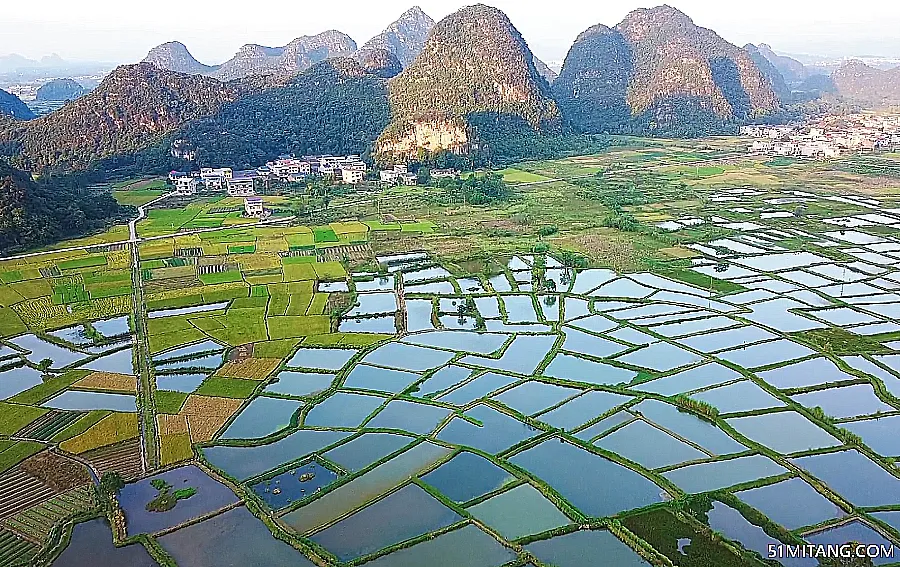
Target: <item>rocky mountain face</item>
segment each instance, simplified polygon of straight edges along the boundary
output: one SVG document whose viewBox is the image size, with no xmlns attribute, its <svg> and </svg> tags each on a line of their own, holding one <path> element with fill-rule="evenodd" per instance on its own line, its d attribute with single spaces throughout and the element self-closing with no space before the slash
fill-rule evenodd
<svg viewBox="0 0 900 567">
<path fill-rule="evenodd" d="M 348 56 L 357 50 L 356 44 L 348 35 L 332 30 L 312 36 L 302 36 L 282 47 L 269 47 L 253 44 L 244 45 L 231 59 L 218 66 L 208 66 L 197 61 L 182 43 L 170 42 L 152 49 L 144 61 L 162 69 L 180 73 L 205 75 L 224 81 L 241 79 L 255 75 L 267 75 L 292 76 L 309 68 L 313 65 L 328 58 Z"/>
<path fill-rule="evenodd" d="M 536 130 L 552 130 L 560 125 L 560 114 L 547 84 L 536 68 L 533 55 L 521 35 L 501 11 L 484 5 L 475 5 L 461 9 L 435 25 L 419 56 L 401 73 L 390 81 L 388 88 L 394 122 L 377 143 L 376 152 L 383 155 L 415 154 L 419 152 L 462 151 L 472 140 L 473 117 L 480 122 L 491 122 L 486 117 L 493 116 L 516 120 L 526 127 Z"/>
<path fill-rule="evenodd" d="M 853 101 L 878 106 L 887 106 L 900 104 L 900 67 L 888 70 L 882 70 L 869 66 L 858 60 L 853 60 L 845 63 L 831 75 L 838 95 Z"/>
<path fill-rule="evenodd" d="M 253 44 L 243 46 L 234 57 L 220 66 L 209 75 L 224 81 L 236 79 L 258 74 L 280 74 L 293 75 L 303 71 L 315 64 L 329 58 L 348 56 L 357 50 L 357 46 L 353 39 L 339 31 L 331 30 L 316 35 L 299 37 L 283 47 L 266 47 Z"/>
<path fill-rule="evenodd" d="M 771 85 L 746 51 L 727 42 L 711 30 L 696 26 L 688 16 L 668 6 L 633 11 L 616 27 L 595 26 L 585 31 L 570 49 L 559 78 L 554 84 L 554 91 L 566 116 L 572 123 L 588 132 L 616 130 L 626 126 L 629 131 L 680 135 L 698 134 L 720 130 L 728 124 L 742 121 L 775 111 L 780 105 Z"/>
<path fill-rule="evenodd" d="M 226 103 L 238 97 L 240 85 L 224 84 L 212 78 L 174 73 L 146 63 L 117 68 L 92 92 L 66 105 L 58 111 L 30 122 L 9 124 L 0 130 L 0 147 L 13 150 L 12 161 L 22 168 L 32 171 L 86 169 L 98 160 L 112 156 L 135 153 L 189 122 L 216 112 Z"/>
<path fill-rule="evenodd" d="M 208 74 L 215 71 L 216 67 L 206 65 L 201 63 L 194 58 L 185 45 L 176 41 L 163 44 L 152 49 L 143 61 L 149 63 L 153 64 L 157 67 L 179 73 L 190 74 Z"/>
<path fill-rule="evenodd" d="M 242 168 L 257 166 L 284 153 L 305 154 L 365 154 L 391 119 L 385 80 L 373 74 L 352 58 L 337 58 L 321 62 L 282 85 L 250 93 L 224 105 L 215 113 L 187 124 L 171 137 L 183 141 L 196 151 L 198 164 L 214 163 Z"/>
<path fill-rule="evenodd" d="M 84 95 L 87 91 L 82 85 L 71 79 L 66 78 L 62 79 L 56 79 L 42 85 L 36 92 L 36 101 L 69 101 L 74 100 Z"/>
<path fill-rule="evenodd" d="M 356 52 L 353 57 L 366 71 L 381 78 L 388 79 L 394 77 L 402 71 L 403 67 L 401 63 L 394 54 L 385 49 L 363 49 Z"/>
<path fill-rule="evenodd" d="M 744 48 L 765 78 L 769 81 L 777 97 L 782 104 L 790 102 L 792 98 L 791 94 L 791 90 L 778 68 L 761 51 L 758 47 L 752 44 L 746 44 Z"/>
<path fill-rule="evenodd" d="M 0 117 L 4 116 L 13 118 L 19 120 L 30 120 L 34 118 L 34 114 L 23 101 L 14 95 L 6 91 L 0 89 Z"/>
<path fill-rule="evenodd" d="M 421 51 L 431 30 L 435 24 L 434 20 L 424 13 L 420 7 L 414 6 L 377 36 L 368 41 L 359 51 L 363 52 L 385 50 L 394 55 L 404 68 L 412 63 Z"/>
<path fill-rule="evenodd" d="M 760 54 L 775 66 L 789 85 L 799 84 L 811 75 L 810 71 L 799 61 L 790 57 L 776 54 L 768 44 L 760 43 L 757 47 Z"/>
<path fill-rule="evenodd" d="M 534 57 L 534 63 L 537 70 L 539 74 L 547 80 L 548 84 L 552 85 L 558 76 L 558 74 L 554 71 L 545 63 L 537 57 Z"/>
</svg>

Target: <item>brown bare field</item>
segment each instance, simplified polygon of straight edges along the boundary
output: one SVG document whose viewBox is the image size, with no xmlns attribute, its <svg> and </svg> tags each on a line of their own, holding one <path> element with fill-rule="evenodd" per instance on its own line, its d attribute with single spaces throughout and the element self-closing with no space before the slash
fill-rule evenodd
<svg viewBox="0 0 900 567">
<path fill-rule="evenodd" d="M 191 434 L 192 442 L 196 443 L 209 441 L 231 416 L 241 407 L 244 400 L 204 396 L 192 394 L 186 400 L 179 414 L 187 418 Z"/>
<path fill-rule="evenodd" d="M 238 361 L 229 362 L 224 365 L 216 372 L 216 376 L 235 378 L 247 379 L 260 381 L 266 379 L 279 365 L 282 359 L 268 358 L 249 358 Z"/>
<path fill-rule="evenodd" d="M 73 384 L 72 388 L 79 389 L 98 390 L 105 391 L 122 392 L 136 394 L 136 377 L 131 375 L 97 371 L 92 373 Z"/>
</svg>

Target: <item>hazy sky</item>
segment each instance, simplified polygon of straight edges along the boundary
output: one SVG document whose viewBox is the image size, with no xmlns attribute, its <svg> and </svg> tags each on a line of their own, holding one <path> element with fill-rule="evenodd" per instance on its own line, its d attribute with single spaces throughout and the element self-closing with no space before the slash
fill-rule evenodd
<svg viewBox="0 0 900 567">
<path fill-rule="evenodd" d="M 416 0 L 330 1 L 265 0 L 260 2 L 233 2 L 229 0 L 45 0 L 36 5 L 21 1 L 3 0 L 0 54 L 17 53 L 34 58 L 55 52 L 67 59 L 126 63 L 141 60 L 152 46 L 171 40 L 183 41 L 200 61 L 214 65 L 227 59 L 244 43 L 280 46 L 299 36 L 336 28 L 350 35 L 360 44 L 378 33 Z M 829 56 L 858 55 L 900 56 L 900 33 L 896 30 L 900 15 L 900 2 L 884 0 L 841 2 L 834 0 L 759 0 L 739 3 L 727 0 L 675 0 L 670 3 L 688 14 L 700 25 L 712 28 L 734 44 L 765 42 L 782 52 L 819 54 Z M 571 0 L 494 0 L 491 4 L 505 11 L 539 57 L 548 61 L 561 61 L 578 33 L 594 23 L 615 25 L 632 9 L 656 5 L 652 0 L 625 0 L 618 2 Z M 437 21 L 467 3 L 466 2 L 421 0 L 420 6 Z"/>
</svg>

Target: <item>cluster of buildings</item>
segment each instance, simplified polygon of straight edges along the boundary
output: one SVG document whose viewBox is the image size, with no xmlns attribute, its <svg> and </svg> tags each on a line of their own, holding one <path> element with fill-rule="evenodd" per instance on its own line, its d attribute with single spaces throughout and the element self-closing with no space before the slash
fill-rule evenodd
<svg viewBox="0 0 900 567">
<path fill-rule="evenodd" d="M 837 157 L 845 154 L 881 151 L 900 151 L 900 115 L 863 113 L 846 115 L 828 115 L 804 126 L 746 126 L 741 128 L 740 135 L 754 138 L 749 150 L 752 154 L 792 157 L 802 157 L 822 159 Z"/>
</svg>

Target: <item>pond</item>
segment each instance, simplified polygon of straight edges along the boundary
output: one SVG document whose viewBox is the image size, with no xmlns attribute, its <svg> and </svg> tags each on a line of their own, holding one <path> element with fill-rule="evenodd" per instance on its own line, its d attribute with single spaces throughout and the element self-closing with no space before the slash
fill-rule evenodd
<svg viewBox="0 0 900 567">
<path fill-rule="evenodd" d="M 446 463 L 423 476 L 422 479 L 453 501 L 463 503 L 498 489 L 516 479 L 512 474 L 481 456 L 468 452 L 461 452 Z"/>
<path fill-rule="evenodd" d="M 879 533 L 861 521 L 854 521 L 847 524 L 811 535 L 806 538 L 809 543 L 817 545 L 840 545 L 850 542 L 858 542 L 867 545 L 876 545 L 884 549 L 889 549 L 893 547 L 896 554 L 896 547 Z M 872 559 L 874 565 L 893 564 L 896 558 L 882 555 Z"/>
<path fill-rule="evenodd" d="M 779 541 L 771 537 L 761 528 L 749 522 L 737 511 L 719 502 L 713 502 L 713 508 L 707 514 L 710 527 L 714 530 L 722 534 L 727 538 L 739 542 L 746 549 L 758 552 L 762 557 L 767 557 L 768 550 L 770 545 L 780 545 Z M 818 565 L 818 561 L 814 559 L 784 559 L 781 563 L 787 567 L 814 567 Z"/>
<path fill-rule="evenodd" d="M 842 423 L 842 427 L 860 436 L 865 444 L 877 453 L 887 457 L 900 455 L 900 438 L 897 434 L 900 426 L 900 416 L 894 415 L 867 420 Z"/>
<path fill-rule="evenodd" d="M 0 399 L 6 399 L 43 383 L 42 374 L 41 372 L 27 366 L 23 366 L 4 371 L 0 375 Z"/>
<path fill-rule="evenodd" d="M 777 388 L 782 389 L 803 387 L 845 380 L 852 380 L 857 378 L 842 371 L 827 358 L 817 358 L 777 368 L 769 371 L 759 372 L 758 376 L 771 385 Z"/>
<path fill-rule="evenodd" d="M 690 395 L 695 399 L 707 403 L 718 409 L 720 413 L 728 413 L 750 411 L 769 408 L 782 407 L 786 404 L 770 394 L 751 381 L 747 380 Z"/>
<path fill-rule="evenodd" d="M 298 372 L 294 371 L 283 371 L 276 375 L 276 381 L 266 387 L 265 392 L 270 392 L 295 396 L 307 396 L 316 394 L 329 388 L 335 380 L 336 376 L 331 374 Z"/>
<path fill-rule="evenodd" d="M 776 338 L 774 334 L 755 326 L 745 326 L 737 328 L 678 339 L 677 342 L 688 347 L 702 352 L 709 353 Z"/>
<path fill-rule="evenodd" d="M 204 471 L 193 465 L 177 468 L 130 484 L 126 484 L 119 494 L 119 502 L 125 514 L 128 535 L 151 534 L 177 526 L 238 501 L 234 493 L 227 487 L 208 476 Z M 163 512 L 147 511 L 147 504 L 160 493 L 150 482 L 160 479 L 172 487 L 172 491 L 191 488 L 196 489 L 196 494 L 189 498 L 178 500 L 173 509 Z"/>
<path fill-rule="evenodd" d="M 448 270 L 438 266 L 427 268 L 403 273 L 404 282 L 409 282 L 424 281 L 449 277 L 452 275 Z"/>
<path fill-rule="evenodd" d="M 564 316 L 566 321 L 570 321 L 591 314 L 588 302 L 582 299 L 570 297 L 566 297 L 564 300 Z"/>
<path fill-rule="evenodd" d="M 512 550 L 504 546 L 475 526 L 470 524 L 432 539 L 428 539 L 411 547 L 400 550 L 367 563 L 367 567 L 421 567 L 426 564 L 430 567 L 498 567 L 515 559 L 516 555 Z"/>
<path fill-rule="evenodd" d="M 441 503 L 415 484 L 409 484 L 399 490 L 319 532 L 312 535 L 310 539 L 333 553 L 342 561 L 348 561 L 400 542 L 431 532 L 458 522 L 463 519 L 455 512 Z"/>
<path fill-rule="evenodd" d="M 418 293 L 423 294 L 450 295 L 455 295 L 457 292 L 451 283 L 447 281 L 440 281 L 421 284 L 409 284 L 405 286 L 406 292 L 410 294 Z"/>
<path fill-rule="evenodd" d="M 571 352 L 584 354 L 599 358 L 605 358 L 621 352 L 629 348 L 621 344 L 611 341 L 605 338 L 583 332 L 573 328 L 564 328 L 565 338 L 563 349 Z"/>
<path fill-rule="evenodd" d="M 532 375 L 537 367 L 541 363 L 556 341 L 556 336 L 530 335 L 518 335 L 506 349 L 498 360 L 469 355 L 461 359 L 460 363 L 491 369 L 503 370 L 525 375 Z"/>
<path fill-rule="evenodd" d="M 242 506 L 225 512 L 208 520 L 183 528 L 159 538 L 158 542 L 179 565 L 189 565 L 193 567 L 222 567 L 224 558 L 228 558 L 229 565 L 245 567 L 314 567 L 313 563 L 288 544 L 275 538 L 264 524 Z M 125 562 L 117 565 L 132 565 Z M 107 563 L 112 566 L 118 563 Z"/>
<path fill-rule="evenodd" d="M 591 361 L 565 353 L 558 353 L 543 373 L 546 376 L 591 384 L 606 385 L 624 384 L 630 382 L 636 375 L 635 371 L 616 367 L 606 364 Z"/>
<path fill-rule="evenodd" d="M 203 448 L 202 452 L 211 465 L 223 471 L 230 476 L 239 479 L 246 479 L 260 474 L 286 463 L 297 460 L 333 444 L 350 435 L 346 432 L 307 430 L 299 430 L 276 442 L 254 446 L 215 446 Z"/>
<path fill-rule="evenodd" d="M 368 502 L 393 490 L 396 486 L 412 476 L 430 467 L 450 454 L 452 450 L 426 442 L 423 442 L 341 486 L 319 498 L 283 516 L 280 520 L 301 534 L 305 534 L 344 516 Z"/>
<path fill-rule="evenodd" d="M 479 279 L 474 277 L 472 278 L 457 278 L 457 282 L 463 293 L 469 294 L 486 293 L 486 292 Z"/>
<path fill-rule="evenodd" d="M 592 269 L 578 272 L 575 278 L 574 284 L 570 292 L 574 294 L 584 295 L 602 285 L 616 278 L 616 274 L 614 271 L 602 269 Z"/>
<path fill-rule="evenodd" d="M 646 400 L 632 408 L 632 412 L 639 413 L 649 420 L 717 455 L 723 455 L 745 451 L 745 447 L 733 439 L 715 425 L 693 414 L 679 410 L 675 406 L 654 400 Z"/>
<path fill-rule="evenodd" d="M 808 312 L 813 316 L 838 326 L 847 326 L 851 325 L 876 322 L 880 320 L 850 308 L 841 307 L 837 308 Z"/>
<path fill-rule="evenodd" d="M 608 336 L 619 341 L 638 346 L 648 345 L 658 340 L 650 335 L 629 327 L 625 327 L 609 333 Z"/>
<path fill-rule="evenodd" d="M 572 521 L 530 484 L 522 484 L 467 509 L 473 516 L 498 532 L 506 539 L 511 541 L 527 535 L 539 533 L 572 523 Z"/>
<path fill-rule="evenodd" d="M 801 358 L 814 354 L 816 352 L 798 343 L 785 339 L 780 339 L 774 341 L 761 343 L 737 349 L 722 352 L 717 355 L 718 358 L 725 360 L 746 368 L 754 368 L 771 365 Z"/>
<path fill-rule="evenodd" d="M 542 311 L 545 320 L 551 322 L 555 322 L 559 321 L 560 315 L 560 307 L 559 296 L 553 295 L 541 295 L 537 297 L 538 304 Z"/>
<path fill-rule="evenodd" d="M 641 420 L 632 423 L 596 441 L 594 445 L 603 449 L 616 453 L 649 469 L 653 469 L 672 465 L 688 461 L 710 458 L 708 455 L 654 427 Z"/>
<path fill-rule="evenodd" d="M 650 566 L 639 555 L 613 535 L 606 531 L 595 530 L 591 531 L 582 530 L 529 544 L 524 547 L 542 562 L 559 567 L 598 567 L 597 559 L 602 557 L 604 564 L 617 567 L 645 567 Z"/>
<path fill-rule="evenodd" d="M 184 393 L 190 393 L 196 390 L 202 383 L 207 378 L 207 374 L 156 374 L 156 386 L 157 390 L 163 390 L 176 391 Z"/>
<path fill-rule="evenodd" d="M 619 426 L 637 420 L 632 414 L 624 411 L 619 411 L 581 430 L 574 434 L 576 438 L 590 442 L 610 430 Z"/>
<path fill-rule="evenodd" d="M 96 519 L 74 525 L 70 543 L 53 563 L 53 567 L 96 567 L 100 565 L 126 565 L 130 567 L 159 567 L 142 545 L 134 544 L 123 547 L 114 546 L 110 527 L 105 519 Z"/>
<path fill-rule="evenodd" d="M 495 391 L 510 385 L 518 381 L 518 379 L 513 377 L 489 372 L 481 375 L 459 387 L 439 396 L 437 399 L 443 402 L 462 406 L 478 399 L 482 398 Z"/>
<path fill-rule="evenodd" d="M 98 371 L 123 374 L 134 374 L 132 355 L 132 349 L 128 348 L 111 354 L 100 357 L 81 366 L 83 368 Z"/>
<path fill-rule="evenodd" d="M 589 421 L 607 412 L 632 400 L 631 397 L 615 393 L 596 391 L 590 391 L 546 413 L 539 415 L 537 419 L 554 427 L 568 430 L 572 430 Z"/>
<path fill-rule="evenodd" d="M 321 489 L 335 481 L 339 477 L 336 473 L 314 461 L 309 461 L 269 479 L 258 482 L 250 487 L 271 509 L 278 510 L 298 501 L 311 497 Z"/>
<path fill-rule="evenodd" d="M 448 443 L 471 447 L 492 454 L 499 453 L 513 445 L 537 435 L 538 431 L 512 417 L 484 405 L 479 405 L 466 411 L 465 415 L 475 420 L 482 425 L 476 425 L 459 417 L 453 419 L 438 433 L 437 438 Z"/>
<path fill-rule="evenodd" d="M 827 520 L 845 516 L 841 509 L 822 495 L 800 478 L 793 478 L 781 482 L 736 493 L 742 501 L 762 512 L 773 521 L 791 530 L 806 526 L 816 525 Z"/>
<path fill-rule="evenodd" d="M 389 316 L 378 317 L 347 319 L 342 319 L 338 327 L 339 332 L 359 333 L 396 334 L 396 320 L 394 315 L 387 315 Z"/>
<path fill-rule="evenodd" d="M 358 305 L 349 311 L 344 317 L 350 319 L 357 316 L 378 314 L 394 312 L 397 308 L 396 295 L 392 292 L 387 293 L 375 293 L 358 295 L 357 300 Z"/>
<path fill-rule="evenodd" d="M 245 439 L 262 438 L 275 433 L 289 426 L 293 415 L 303 406 L 302 402 L 277 398 L 271 398 L 263 396 L 258 396 L 249 405 L 245 407 L 231 423 L 221 436 L 222 439 Z"/>
<path fill-rule="evenodd" d="M 563 441 L 550 439 L 533 448 L 513 456 L 509 460 L 545 481 L 578 509 L 592 517 L 602 517 L 661 501 L 663 497 L 663 490 L 646 478 L 629 469 Z M 599 484 L 596 479 L 604 479 Z"/>
<path fill-rule="evenodd" d="M 337 371 L 344 367 L 349 360 L 355 355 L 357 351 L 350 349 L 306 348 L 302 348 L 297 350 L 285 366 Z"/>
<path fill-rule="evenodd" d="M 821 407 L 827 415 L 837 418 L 846 418 L 885 412 L 898 411 L 896 408 L 882 401 L 876 396 L 872 386 L 867 384 L 860 384 L 811 392 L 792 396 L 793 400 L 808 408 Z"/>
<path fill-rule="evenodd" d="M 446 351 L 399 343 L 389 343 L 371 352 L 364 358 L 363 362 L 418 372 L 420 372 L 445 365 L 455 355 Z"/>
<path fill-rule="evenodd" d="M 496 297 L 478 297 L 474 299 L 476 307 L 483 318 L 487 319 L 494 318 L 499 318 L 502 314 L 500 310 L 498 298 Z"/>
<path fill-rule="evenodd" d="M 228 302 L 221 302 L 217 303 L 195 306 L 153 311 L 149 311 L 147 315 L 149 319 L 159 318 L 205 312 L 218 310 L 227 308 L 229 304 Z"/>
<path fill-rule="evenodd" d="M 68 390 L 41 405 L 45 407 L 66 410 L 108 410 L 126 412 L 137 412 L 135 395 Z"/>
<path fill-rule="evenodd" d="M 682 372 L 633 386 L 635 390 L 660 394 L 664 396 L 671 396 L 679 393 L 683 393 L 742 378 L 741 374 L 719 363 L 708 363 Z"/>
<path fill-rule="evenodd" d="M 522 323 L 537 322 L 538 318 L 535 309 L 532 297 L 529 295 L 509 295 L 502 298 L 507 314 L 507 321 L 514 323 Z"/>
<path fill-rule="evenodd" d="M 593 316 L 581 318 L 571 322 L 570 325 L 577 328 L 596 333 L 603 333 L 615 328 L 619 325 L 602 315 L 593 315 Z"/>
<path fill-rule="evenodd" d="M 406 310 L 407 332 L 416 332 L 430 330 L 434 328 L 432 321 L 432 314 L 433 308 L 431 300 L 419 299 L 408 299 L 406 302 Z"/>
<path fill-rule="evenodd" d="M 531 415 L 558 404 L 582 392 L 579 390 L 536 381 L 529 381 L 494 396 L 493 399 L 500 402 L 524 415 Z"/>
<path fill-rule="evenodd" d="M 436 395 L 456 385 L 469 378 L 473 371 L 469 369 L 451 365 L 440 369 L 435 372 L 421 384 L 419 385 L 417 391 L 411 394 L 418 397 L 427 397 Z"/>
<path fill-rule="evenodd" d="M 410 372 L 370 366 L 363 364 L 357 364 L 344 381 L 344 387 L 363 389 L 385 392 L 398 393 L 404 390 L 412 384 L 421 379 L 421 375 Z"/>
<path fill-rule="evenodd" d="M 166 361 L 155 364 L 155 368 L 162 370 L 171 370 L 201 368 L 216 369 L 221 365 L 224 359 L 224 353 L 220 352 L 200 357 L 187 360 L 171 361 Z"/>
<path fill-rule="evenodd" d="M 308 426 L 331 427 L 341 427 L 354 428 L 359 427 L 366 418 L 387 402 L 386 398 L 375 396 L 344 392 L 337 392 L 323 401 L 318 403 L 309 411 L 304 420 L 304 425 Z"/>
<path fill-rule="evenodd" d="M 659 371 L 666 371 L 699 362 L 703 359 L 698 355 L 669 343 L 659 342 L 648 346 L 634 352 L 620 356 L 616 359 L 618 362 Z"/>
<path fill-rule="evenodd" d="M 838 452 L 792 459 L 793 463 L 801 467 L 822 481 L 849 501 L 858 506 L 878 506 L 893 505 L 900 501 L 900 480 L 855 450 L 849 450 Z"/>
<path fill-rule="evenodd" d="M 323 456 L 350 472 L 355 472 L 363 469 L 393 453 L 411 444 L 414 440 L 410 437 L 389 433 L 365 433 L 326 452 Z"/>
<path fill-rule="evenodd" d="M 401 342 L 446 349 L 461 352 L 467 352 L 484 355 L 493 353 L 502 347 L 508 339 L 508 335 L 502 334 L 478 333 L 459 331 L 434 331 L 436 332 L 424 333 L 405 337 Z"/>
<path fill-rule="evenodd" d="M 718 330 L 738 325 L 738 321 L 722 316 L 669 323 L 653 327 L 653 331 L 665 337 L 675 337 L 695 334 L 696 333 Z"/>
<path fill-rule="evenodd" d="M 371 420 L 367 424 L 367 428 L 381 428 L 396 429 L 424 435 L 432 431 L 446 418 L 450 415 L 451 410 L 445 408 L 402 400 L 393 400 Z"/>
<path fill-rule="evenodd" d="M 41 339 L 32 334 L 17 337 L 9 340 L 9 342 L 31 352 L 26 357 L 29 361 L 35 364 L 39 364 L 43 359 L 52 359 L 52 368 L 61 368 L 72 364 L 84 358 L 84 354 L 74 352 Z"/>
<path fill-rule="evenodd" d="M 162 362 L 166 360 L 203 353 L 223 350 L 223 347 L 214 341 L 209 340 L 178 348 L 152 356 L 155 363 Z"/>
<path fill-rule="evenodd" d="M 767 477 L 775 476 L 788 472 L 785 468 L 764 456 L 760 455 L 753 455 L 734 459 L 697 464 L 687 466 L 663 473 L 666 478 L 688 493 L 697 493 L 717 490 Z"/>
<path fill-rule="evenodd" d="M 355 287 L 357 292 L 367 292 L 393 290 L 395 283 L 393 277 L 383 276 L 385 277 L 377 277 L 373 280 L 367 281 L 355 281 Z"/>
</svg>

